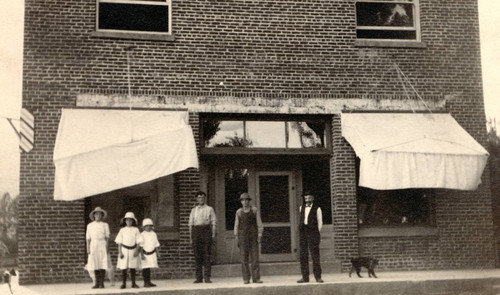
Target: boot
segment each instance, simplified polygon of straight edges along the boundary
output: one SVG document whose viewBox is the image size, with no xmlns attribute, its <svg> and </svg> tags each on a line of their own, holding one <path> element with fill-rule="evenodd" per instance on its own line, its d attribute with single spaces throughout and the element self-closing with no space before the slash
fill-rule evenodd
<svg viewBox="0 0 500 295">
<path fill-rule="evenodd" d="M 120 288 L 121 289 L 125 289 L 126 287 L 127 272 L 126 268 L 125 270 L 122 270 L 122 284 Z"/>
<path fill-rule="evenodd" d="M 100 271 L 100 283 L 99 288 L 104 288 L 104 282 L 105 278 L 106 270 L 102 269 Z"/>
<path fill-rule="evenodd" d="M 130 269 L 131 277 L 132 288 L 138 288 L 140 287 L 136 284 L 135 280 L 136 276 L 136 269 Z"/>
<path fill-rule="evenodd" d="M 99 288 L 100 275 L 99 270 L 94 270 L 95 282 L 94 286 L 91 288 L 94 289 Z"/>
<path fill-rule="evenodd" d="M 149 268 L 146 268 L 142 270 L 143 279 L 144 283 L 144 287 L 150 287 L 149 284 L 148 273 L 149 275 Z"/>
</svg>

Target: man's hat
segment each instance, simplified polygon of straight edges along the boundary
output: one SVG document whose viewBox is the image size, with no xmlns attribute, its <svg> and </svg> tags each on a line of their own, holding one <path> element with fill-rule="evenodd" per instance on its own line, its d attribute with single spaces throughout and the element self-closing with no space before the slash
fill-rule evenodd
<svg viewBox="0 0 500 295">
<path fill-rule="evenodd" d="M 239 200 L 243 200 L 245 199 L 252 200 L 252 197 L 251 199 L 248 193 L 242 193 L 240 196 Z"/>
<path fill-rule="evenodd" d="M 92 212 L 90 212 L 89 216 L 91 220 L 95 220 L 94 214 L 97 212 L 99 212 L 103 213 L 103 218 L 101 219 L 103 219 L 107 217 L 107 212 L 100 207 L 96 207 Z"/>
</svg>

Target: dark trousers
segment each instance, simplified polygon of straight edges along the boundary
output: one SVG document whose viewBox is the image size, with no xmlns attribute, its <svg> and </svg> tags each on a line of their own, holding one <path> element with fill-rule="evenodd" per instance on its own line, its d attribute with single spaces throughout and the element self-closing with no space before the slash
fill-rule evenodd
<svg viewBox="0 0 500 295">
<path fill-rule="evenodd" d="M 257 233 L 253 234 L 240 234 L 238 240 L 239 244 L 240 256 L 242 267 L 242 275 L 244 281 L 249 281 L 251 275 L 253 282 L 260 280 L 259 252 L 258 240 L 257 239 Z M 249 266 L 249 262 L 251 265 L 251 271 Z"/>
<path fill-rule="evenodd" d="M 212 239 L 211 226 L 209 225 L 203 226 L 193 226 L 192 231 L 193 251 L 194 251 L 196 267 L 196 281 L 202 281 L 205 277 L 205 280 L 210 280 L 211 274 L 211 259 L 210 255 L 211 251 Z M 203 274 L 203 266 L 204 268 L 204 277 Z"/>
<path fill-rule="evenodd" d="M 319 250 L 320 238 L 320 234 L 317 228 L 317 225 L 310 227 L 306 225 L 301 225 L 299 230 L 300 248 L 300 258 L 301 270 L 302 276 L 305 281 L 309 281 L 309 265 L 308 260 L 310 251 L 313 263 L 313 271 L 315 279 L 321 279 L 320 253 Z"/>
</svg>

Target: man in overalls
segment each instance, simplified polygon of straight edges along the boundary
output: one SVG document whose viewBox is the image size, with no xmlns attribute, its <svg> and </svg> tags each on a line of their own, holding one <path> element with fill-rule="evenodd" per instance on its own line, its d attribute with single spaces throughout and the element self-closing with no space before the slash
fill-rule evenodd
<svg viewBox="0 0 500 295">
<path fill-rule="evenodd" d="M 259 256 L 259 245 L 262 237 L 263 227 L 258 209 L 250 204 L 251 199 L 247 193 L 244 193 L 239 197 L 243 207 L 237 210 L 236 215 L 234 229 L 234 233 L 237 244 L 240 250 L 240 257 L 242 265 L 242 275 L 245 284 L 249 284 L 251 275 L 253 283 L 263 283 L 260 279 Z M 252 266 L 250 274 L 249 259 Z"/>
</svg>

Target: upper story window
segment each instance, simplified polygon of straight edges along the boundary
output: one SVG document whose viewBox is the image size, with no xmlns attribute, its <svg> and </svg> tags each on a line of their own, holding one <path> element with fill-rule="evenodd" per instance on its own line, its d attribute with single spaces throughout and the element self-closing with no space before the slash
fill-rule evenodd
<svg viewBox="0 0 500 295">
<path fill-rule="evenodd" d="M 379 41 L 420 41 L 420 31 L 419 8 L 418 0 L 356 0 L 356 35 L 358 40 Z"/>
<path fill-rule="evenodd" d="M 97 0 L 97 30 L 96 35 L 100 36 L 115 37 L 120 37 L 136 39 L 149 39 L 168 40 L 172 38 L 171 17 L 171 0 Z"/>
<path fill-rule="evenodd" d="M 254 118 L 219 118 L 215 117 L 202 119 L 203 137 L 202 141 L 205 148 L 216 148 L 275 149 L 292 149 L 296 150 L 307 149 L 316 149 L 325 150 L 328 148 L 327 144 L 328 126 L 325 120 L 321 119 L 301 118 L 278 119 Z"/>
</svg>

